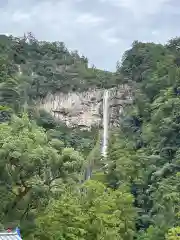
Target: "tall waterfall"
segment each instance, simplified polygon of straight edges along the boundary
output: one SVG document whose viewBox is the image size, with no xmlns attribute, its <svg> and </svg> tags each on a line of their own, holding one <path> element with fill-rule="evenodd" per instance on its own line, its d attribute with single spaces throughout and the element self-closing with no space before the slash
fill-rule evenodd
<svg viewBox="0 0 180 240">
<path fill-rule="evenodd" d="M 102 156 L 105 158 L 107 155 L 108 139 L 108 134 L 109 118 L 109 112 L 108 114 L 109 106 L 109 90 L 105 90 L 103 96 L 103 139 L 102 152 Z M 91 178 L 92 172 L 92 165 L 91 167 L 89 163 L 85 171 L 85 180 L 89 180 Z M 107 164 L 106 165 L 107 167 Z"/>
<path fill-rule="evenodd" d="M 21 67 L 22 66 L 18 65 L 19 74 L 21 75 L 22 74 Z"/>
<path fill-rule="evenodd" d="M 103 140 L 102 153 L 103 157 L 106 157 L 107 153 L 108 141 L 108 133 L 109 117 L 109 112 L 108 114 L 109 106 L 109 90 L 105 90 L 104 92 L 103 99 Z"/>
</svg>

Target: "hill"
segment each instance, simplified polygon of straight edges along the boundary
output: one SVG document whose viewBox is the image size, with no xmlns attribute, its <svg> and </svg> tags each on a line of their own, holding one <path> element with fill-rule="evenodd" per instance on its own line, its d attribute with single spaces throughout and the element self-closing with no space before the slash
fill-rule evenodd
<svg viewBox="0 0 180 240">
<path fill-rule="evenodd" d="M 94 87 L 101 88 L 109 88 L 115 86 L 117 82 L 112 73 L 103 71 L 95 68 L 88 68 L 88 59 L 83 56 L 79 56 L 77 51 L 71 52 L 68 51 L 63 42 L 47 42 L 39 41 L 29 33 L 28 35 L 21 38 L 16 38 L 12 36 L 8 37 L 6 36 L 0 36 L 0 48 L 1 62 L 7 65 L 8 62 L 8 74 L 14 74 L 20 67 L 23 77 L 27 77 L 28 86 L 26 86 L 26 93 L 29 98 L 33 99 L 45 97 L 47 93 L 52 93 L 58 91 L 66 93 L 72 91 L 84 91 Z M 112 81 L 109 81 L 110 77 Z"/>
<path fill-rule="evenodd" d="M 20 226 L 25 239 L 47 240 L 66 239 L 72 240 L 76 239 L 89 240 L 101 239 L 124 240 L 178 240 L 180 232 L 180 163 L 179 159 L 180 139 L 179 135 L 180 129 L 180 38 L 171 39 L 166 45 L 150 43 L 143 43 L 136 41 L 132 44 L 132 48 L 126 51 L 120 64 L 118 64 L 116 73 L 111 73 L 88 67 L 88 60 L 83 56 L 79 56 L 77 52 L 69 52 L 63 43 L 56 42 L 52 43 L 38 41 L 31 33 L 21 38 L 1 36 L 0 41 L 0 135 L 0 190 L 1 194 L 0 215 L 1 228 Z M 104 88 L 116 92 L 111 105 L 119 105 L 128 98 L 129 94 L 121 94 L 130 89 L 132 98 L 129 104 L 123 105 L 123 114 L 118 110 L 115 116 L 118 124 L 108 123 L 112 126 L 109 131 L 108 153 L 106 158 L 102 158 L 100 151 L 101 137 L 100 133 L 101 125 L 92 127 L 90 131 L 82 130 L 77 127 L 70 128 L 39 107 L 39 100 L 46 99 L 48 94 L 66 97 L 73 92 L 74 96 L 81 96 L 85 93 L 89 93 L 90 89 L 96 92 L 104 92 Z M 81 184 L 83 169 L 88 165 L 92 171 L 92 179 Z M 98 100 L 95 95 L 91 102 Z M 123 90 L 118 92 L 120 85 Z M 106 168 L 102 167 L 106 162 Z M 111 116 L 109 111 L 109 121 Z"/>
<path fill-rule="evenodd" d="M 72 92 L 82 92 L 92 88 L 111 87 L 116 85 L 116 80 L 112 73 L 93 68 L 88 68 L 88 59 L 83 56 L 79 56 L 77 51 L 69 52 L 64 43 L 62 42 L 47 42 L 39 41 L 29 32 L 25 37 L 17 37 L 1 35 L 0 38 L 0 72 L 1 70 L 0 82 L 1 86 L 0 91 L 0 103 L 1 107 L 0 112 L 0 121 L 6 121 L 10 117 L 12 113 L 19 114 L 26 109 L 31 117 L 36 120 L 38 124 L 44 127 L 48 130 L 50 128 L 55 128 L 59 132 L 58 137 L 68 144 L 74 147 L 87 145 L 89 147 L 93 141 L 92 137 L 85 139 L 82 135 L 91 135 L 91 133 L 80 133 L 78 129 L 69 130 L 63 122 L 61 123 L 55 121 L 50 114 L 36 107 L 48 94 L 54 94 L 57 92 L 65 93 Z M 82 136 L 82 140 L 79 140 L 79 134 Z M 75 138 L 76 139 L 75 143 L 71 140 Z"/>
</svg>

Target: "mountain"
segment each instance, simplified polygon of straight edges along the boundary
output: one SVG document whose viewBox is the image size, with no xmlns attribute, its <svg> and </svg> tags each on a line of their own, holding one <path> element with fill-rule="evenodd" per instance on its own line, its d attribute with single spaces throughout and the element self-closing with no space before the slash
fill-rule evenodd
<svg viewBox="0 0 180 240">
<path fill-rule="evenodd" d="M 88 60 L 83 56 L 79 56 L 77 51 L 70 53 L 62 42 L 54 42 L 52 43 L 39 41 L 30 33 L 22 38 L 16 38 L 12 36 L 0 36 L 0 44 L 1 62 L 6 64 L 6 69 L 2 70 L 3 77 L 1 92 L 1 104 L 8 103 L 9 106 L 18 111 L 22 105 L 35 105 L 39 104 L 39 107 L 44 109 L 56 116 L 65 123 L 69 120 L 71 126 L 73 126 L 72 118 L 70 117 L 65 121 L 66 116 L 64 116 L 62 108 L 68 108 L 65 111 L 70 107 L 71 116 L 74 110 L 77 119 L 81 119 L 78 125 L 90 128 L 94 121 L 95 123 L 101 120 L 100 112 L 103 93 L 103 89 L 112 88 L 112 96 L 116 88 L 118 90 L 117 97 L 119 98 L 118 93 L 123 94 L 122 86 L 117 87 L 120 81 L 119 76 L 113 73 L 107 72 L 94 68 L 88 68 Z M 5 76 L 11 76 L 12 79 L 5 80 Z M 12 92 L 9 88 L 13 88 L 13 86 L 16 90 Z M 14 82 L 14 78 L 18 78 L 18 82 Z M 77 125 L 77 120 L 74 120 L 75 125 Z M 62 101 L 56 100 L 60 98 Z M 73 105 L 75 107 L 72 112 Z"/>
<path fill-rule="evenodd" d="M 47 42 L 39 41 L 30 33 L 21 38 L 0 36 L 0 191 L 1 195 L 0 214 L 0 229 L 13 228 L 19 225 L 24 239 L 48 240 L 61 239 L 73 239 L 92 240 L 98 239 L 127 240 L 162 240 L 179 239 L 180 230 L 180 158 L 180 115 L 180 38 L 171 39 L 167 44 L 144 43 L 135 41 L 130 49 L 126 51 L 115 73 L 108 72 L 88 67 L 88 59 L 77 52 L 70 52 L 62 42 Z M 102 144 L 106 153 L 102 156 Z"/>
</svg>

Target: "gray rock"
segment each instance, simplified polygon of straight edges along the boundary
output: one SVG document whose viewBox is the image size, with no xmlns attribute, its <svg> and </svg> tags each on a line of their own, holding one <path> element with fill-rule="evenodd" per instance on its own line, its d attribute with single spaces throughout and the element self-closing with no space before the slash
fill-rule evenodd
<svg viewBox="0 0 180 240">
<path fill-rule="evenodd" d="M 58 92 L 54 95 L 50 94 L 42 101 L 40 101 L 39 107 L 47 111 L 58 120 L 64 122 L 67 126 L 72 127 L 78 126 L 89 129 L 93 126 L 101 126 L 102 122 L 103 99 L 103 95 L 104 89 L 89 89 L 89 91 L 78 93 L 80 92 L 70 92 L 67 94 L 61 93 L 63 92 Z M 117 125 L 120 118 L 120 116 L 123 112 L 123 108 L 128 104 L 132 104 L 132 94 L 130 88 L 126 85 L 122 85 L 115 88 L 109 89 L 109 119 L 110 125 Z"/>
</svg>

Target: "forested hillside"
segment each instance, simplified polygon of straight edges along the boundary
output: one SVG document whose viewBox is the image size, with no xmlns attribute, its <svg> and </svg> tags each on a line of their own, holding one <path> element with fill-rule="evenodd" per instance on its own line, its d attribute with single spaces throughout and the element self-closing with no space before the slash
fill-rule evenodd
<svg viewBox="0 0 180 240">
<path fill-rule="evenodd" d="M 38 102 L 44 98 L 49 93 L 54 93 L 60 91 L 64 93 L 72 91 L 83 91 L 95 87 L 100 88 L 104 87 L 108 88 L 116 85 L 116 77 L 111 73 L 88 67 L 88 60 L 83 56 L 79 56 L 77 52 L 69 52 L 63 42 L 56 42 L 52 43 L 39 41 L 30 33 L 23 37 L 17 38 L 12 36 L 8 37 L 4 35 L 0 36 L 0 66 L 1 70 L 0 83 L 0 103 L 1 107 L 0 112 L 0 121 L 2 122 L 8 120 L 12 113 L 18 114 L 24 110 L 28 113 L 29 117 L 35 119 L 38 125 L 43 126 L 46 130 L 55 129 L 49 133 L 57 137 L 64 142 L 66 146 L 71 146 L 80 148 L 84 152 L 90 145 L 94 144 L 94 134 L 96 130 L 92 133 L 82 132 L 77 129 L 69 129 L 61 123 L 62 124 L 57 123 L 47 112 L 36 108 Z"/>
<path fill-rule="evenodd" d="M 21 38 L 0 36 L 0 191 L 1 195 L 0 214 L 1 229 L 20 227 L 24 239 L 47 240 L 101 240 L 176 240 L 180 239 L 180 70 L 180 39 L 176 38 L 164 45 L 149 43 L 134 42 L 131 49 L 125 52 L 120 65 L 119 63 L 115 74 L 88 67 L 88 59 L 75 52 L 69 52 L 64 43 L 56 42 L 52 43 L 39 41 L 30 34 Z M 132 104 L 125 109 L 120 126 L 111 129 L 107 159 L 102 159 L 100 153 L 100 146 L 99 129 L 93 129 L 89 132 L 68 128 L 44 111 L 38 109 L 37 102 L 48 94 L 56 92 L 82 91 L 92 88 L 110 88 L 120 84 L 127 84 L 132 87 L 134 99 Z M 93 169 L 93 175 L 91 180 L 80 183 L 84 175 L 84 169 L 89 161 Z M 102 169 L 102 160 L 108 164 L 106 169 Z"/>
</svg>

